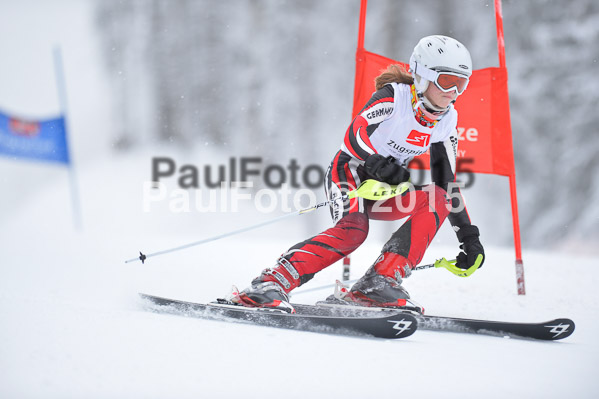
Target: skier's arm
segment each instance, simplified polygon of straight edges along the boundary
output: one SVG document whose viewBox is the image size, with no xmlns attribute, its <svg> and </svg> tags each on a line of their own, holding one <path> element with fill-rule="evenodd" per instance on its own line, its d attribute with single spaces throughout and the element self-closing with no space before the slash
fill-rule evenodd
<svg viewBox="0 0 599 399">
<path fill-rule="evenodd" d="M 448 139 L 443 142 L 432 143 L 430 149 L 430 164 L 432 181 L 447 192 L 452 202 L 452 211 L 448 217 L 450 222 L 456 231 L 464 226 L 471 225 L 471 221 L 466 209 L 464 201 L 456 181 L 456 163 L 457 145 L 458 141 L 457 136 L 457 132 L 454 132 Z"/>
<path fill-rule="evenodd" d="M 444 189 L 448 194 L 452 201 L 452 210 L 448 217 L 454 229 L 461 244 L 460 248 L 464 251 L 458 254 L 456 265 L 463 269 L 480 268 L 484 261 L 484 249 L 479 239 L 479 231 L 477 227 L 471 223 L 470 218 L 467 212 L 464 201 L 458 186 L 455 184 L 456 178 L 457 134 L 454 129 L 454 132 L 446 141 L 432 144 L 430 148 L 431 170 L 431 174 L 433 182 Z"/>
<path fill-rule="evenodd" d="M 390 116 L 394 107 L 394 90 L 392 85 L 387 85 L 375 92 L 366 105 L 354 119 L 350 125 L 346 133 L 342 149 L 349 154 L 361 161 L 365 161 L 369 156 L 378 153 L 371 143 L 369 138 L 379 125 L 382 122 Z"/>
</svg>

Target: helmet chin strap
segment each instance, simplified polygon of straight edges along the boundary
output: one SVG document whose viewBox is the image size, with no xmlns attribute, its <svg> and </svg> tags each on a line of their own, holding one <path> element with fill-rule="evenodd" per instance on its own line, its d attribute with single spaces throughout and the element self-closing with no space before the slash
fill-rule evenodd
<svg viewBox="0 0 599 399">
<path fill-rule="evenodd" d="M 451 106 L 455 101 L 455 100 L 450 103 L 446 108 L 442 108 L 435 105 L 422 93 L 418 93 L 418 101 L 416 106 L 422 105 L 425 111 L 440 119 L 441 115 L 442 116 L 450 110 Z"/>
</svg>

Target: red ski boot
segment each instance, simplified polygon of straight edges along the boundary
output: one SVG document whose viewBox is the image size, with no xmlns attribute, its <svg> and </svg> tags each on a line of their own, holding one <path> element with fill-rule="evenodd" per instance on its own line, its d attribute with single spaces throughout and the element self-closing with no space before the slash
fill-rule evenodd
<svg viewBox="0 0 599 399">
<path fill-rule="evenodd" d="M 423 308 L 419 305 L 410 299 L 410 295 L 402 285 L 402 279 L 411 275 L 411 267 L 404 256 L 387 252 L 380 255 L 373 266 L 369 268 L 365 275 L 356 282 L 350 290 L 337 287 L 334 298 L 329 297 L 326 301 L 340 303 L 339 299 L 356 305 L 369 307 L 392 308 L 398 308 L 423 313 Z"/>
<path fill-rule="evenodd" d="M 273 308 L 290 313 L 295 313 L 295 310 L 289 301 L 288 292 L 299 286 L 299 274 L 287 259 L 282 257 L 277 260 L 278 265 L 273 268 L 265 269 L 260 276 L 253 280 L 251 286 L 240 292 L 233 292 L 231 299 L 232 302 L 245 306 L 252 307 L 262 307 Z"/>
</svg>

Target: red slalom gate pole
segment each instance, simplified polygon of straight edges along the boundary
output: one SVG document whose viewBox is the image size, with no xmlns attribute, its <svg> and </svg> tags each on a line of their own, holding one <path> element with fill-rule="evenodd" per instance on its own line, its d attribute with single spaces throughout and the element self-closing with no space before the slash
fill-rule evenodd
<svg viewBox="0 0 599 399">
<path fill-rule="evenodd" d="M 512 165 L 512 170 L 509 176 L 510 197 L 512 213 L 515 250 L 515 263 L 517 283 L 517 289 L 518 295 L 525 295 L 526 291 L 525 289 L 524 270 L 522 258 L 520 230 L 517 200 L 516 188 L 515 165 Z M 494 4 L 495 6 L 496 26 L 499 64 L 501 69 L 506 69 L 505 46 L 503 26 L 502 5 L 501 0 L 495 0 Z"/>
</svg>

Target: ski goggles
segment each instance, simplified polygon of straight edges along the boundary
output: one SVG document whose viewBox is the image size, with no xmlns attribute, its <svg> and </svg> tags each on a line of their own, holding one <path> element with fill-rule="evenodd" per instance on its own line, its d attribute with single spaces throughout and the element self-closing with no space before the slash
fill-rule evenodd
<svg viewBox="0 0 599 399">
<path fill-rule="evenodd" d="M 432 82 L 443 92 L 450 92 L 454 90 L 459 94 L 462 94 L 465 90 L 469 82 L 469 78 L 461 74 L 447 71 L 436 71 L 428 68 L 415 62 L 414 65 L 414 72 L 420 76 Z"/>
</svg>

